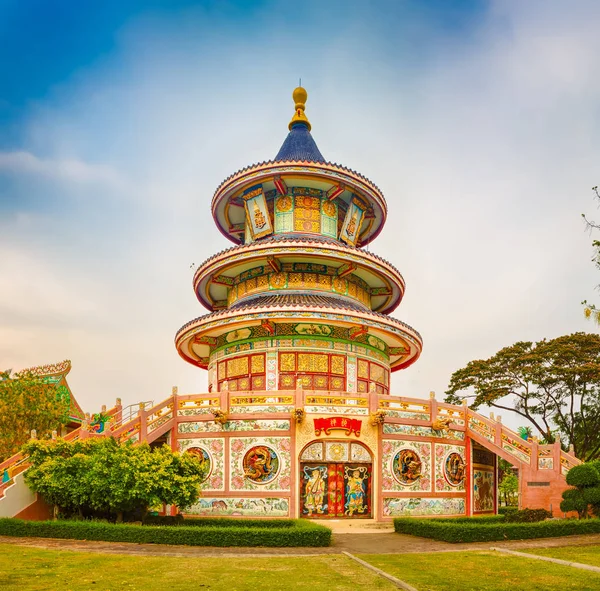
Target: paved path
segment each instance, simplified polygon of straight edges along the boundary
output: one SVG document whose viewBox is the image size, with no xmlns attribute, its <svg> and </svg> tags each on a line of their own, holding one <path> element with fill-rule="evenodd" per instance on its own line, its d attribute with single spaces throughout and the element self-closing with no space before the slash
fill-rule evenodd
<svg viewBox="0 0 600 591">
<path fill-rule="evenodd" d="M 454 544 L 406 535 L 384 532 L 386 533 L 334 534 L 332 546 L 325 548 L 236 548 L 200 547 L 88 541 L 33 538 L 23 538 L 0 536 L 0 544 L 6 544 L 49 549 L 119 554 L 127 554 L 153 556 L 200 557 L 242 556 L 304 556 L 330 554 L 339 554 L 345 551 L 355 554 L 388 554 L 434 552 L 451 552 L 471 550 L 488 550 L 493 546 L 514 550 L 549 547 L 588 545 L 600 545 L 600 534 L 595 534 L 531 540 L 499 542 L 487 542 L 463 544 Z"/>
</svg>

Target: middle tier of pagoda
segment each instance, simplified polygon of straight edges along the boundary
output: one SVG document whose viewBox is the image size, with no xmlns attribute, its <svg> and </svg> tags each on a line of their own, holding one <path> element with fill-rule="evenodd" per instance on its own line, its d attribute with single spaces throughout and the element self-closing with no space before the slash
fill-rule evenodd
<svg viewBox="0 0 600 591">
<path fill-rule="evenodd" d="M 212 203 L 213 216 L 221 232 L 238 245 L 210 257 L 195 272 L 193 283 L 198 300 L 212 312 L 185 325 L 176 336 L 176 348 L 185 360 L 209 371 L 209 387 L 214 391 L 225 389 L 243 391 L 295 389 L 299 384 L 308 389 L 389 393 L 389 372 L 410 366 L 421 353 L 422 341 L 416 330 L 387 315 L 399 305 L 406 285 L 399 271 L 387 261 L 360 248 L 375 238 L 384 224 L 387 211 L 385 200 L 379 189 L 365 177 L 347 168 L 325 162 L 310 133 L 310 125 L 304 113 L 305 91 L 300 88 L 293 91 L 296 109 L 289 133 L 275 160 L 248 167 L 226 179 L 215 193 Z"/>
</svg>

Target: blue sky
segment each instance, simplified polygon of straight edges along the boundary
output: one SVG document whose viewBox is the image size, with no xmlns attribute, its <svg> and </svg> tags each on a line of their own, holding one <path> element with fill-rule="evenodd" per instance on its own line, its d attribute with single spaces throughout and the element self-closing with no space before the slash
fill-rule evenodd
<svg viewBox="0 0 600 591">
<path fill-rule="evenodd" d="M 420 362 L 393 378 L 396 394 L 426 396 L 430 389 L 442 394 L 451 372 L 471 359 L 486 356 L 515 341 L 596 329 L 583 320 L 579 301 L 593 298 L 597 276 L 591 261 L 591 238 L 584 233 L 579 213 L 596 211 L 590 188 L 598 183 L 600 78 L 599 3 L 582 0 L 571 6 L 558 0 L 334 2 L 200 2 L 167 1 L 89 2 L 2 0 L 0 8 L 0 366 L 17 368 L 72 358 L 71 385 L 87 411 L 120 395 L 126 402 L 163 398 L 175 383 L 187 392 L 204 390 L 206 377 L 180 360 L 171 341 L 179 326 L 204 312 L 192 294 L 190 266 L 229 246 L 209 218 L 210 197 L 222 179 L 243 166 L 273 157 L 284 139 L 293 107 L 291 93 L 300 76 L 309 94 L 307 110 L 318 146 L 325 157 L 361 171 L 381 187 L 391 208 L 388 225 L 370 248 L 395 264 L 407 280 L 407 294 L 395 315 L 421 331 L 426 345 Z"/>
</svg>

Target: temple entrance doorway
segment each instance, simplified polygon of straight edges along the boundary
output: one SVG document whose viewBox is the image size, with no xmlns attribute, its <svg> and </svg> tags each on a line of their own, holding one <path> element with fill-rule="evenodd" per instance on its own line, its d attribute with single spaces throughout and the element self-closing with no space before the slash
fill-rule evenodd
<svg viewBox="0 0 600 591">
<path fill-rule="evenodd" d="M 300 454 L 300 473 L 299 477 L 300 489 L 300 517 L 315 519 L 340 518 L 372 518 L 372 469 L 373 461 L 371 452 L 359 442 L 347 440 L 327 440 L 310 442 Z"/>
</svg>

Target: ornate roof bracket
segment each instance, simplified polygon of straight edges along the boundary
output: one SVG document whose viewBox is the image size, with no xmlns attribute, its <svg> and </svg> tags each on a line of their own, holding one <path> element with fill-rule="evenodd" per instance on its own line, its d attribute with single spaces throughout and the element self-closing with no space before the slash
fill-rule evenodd
<svg viewBox="0 0 600 591">
<path fill-rule="evenodd" d="M 360 326 L 355 326 L 350 328 L 349 333 L 349 337 L 351 340 L 355 340 L 359 337 L 363 335 L 368 333 L 368 327 L 364 325 L 358 325 Z"/>
<path fill-rule="evenodd" d="M 334 199 L 343 193 L 346 189 L 345 185 L 342 183 L 338 183 L 340 184 L 334 185 L 327 191 L 326 195 L 327 199 L 332 200 Z"/>
<path fill-rule="evenodd" d="M 357 268 L 357 264 L 355 263 L 344 263 L 344 264 L 340 266 L 337 270 L 337 276 L 341 278 L 354 272 Z"/>
<path fill-rule="evenodd" d="M 277 257 L 273 256 L 268 256 L 267 258 L 267 262 L 269 266 L 272 270 L 276 272 L 280 272 L 281 270 L 281 263 Z"/>
<path fill-rule="evenodd" d="M 277 191 L 280 195 L 286 195 L 288 191 L 288 189 L 287 185 L 281 176 L 282 175 L 276 175 L 273 180 L 275 187 Z"/>
</svg>

